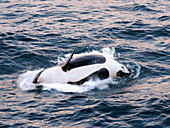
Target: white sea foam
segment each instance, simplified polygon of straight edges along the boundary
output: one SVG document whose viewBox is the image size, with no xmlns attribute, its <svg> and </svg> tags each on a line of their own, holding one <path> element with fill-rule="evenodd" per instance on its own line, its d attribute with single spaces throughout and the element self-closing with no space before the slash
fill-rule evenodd
<svg viewBox="0 0 170 128">
<path fill-rule="evenodd" d="M 63 84 L 59 83 L 47 84 L 41 84 L 43 88 L 41 89 L 45 90 L 49 90 L 54 89 L 60 92 L 69 92 L 80 93 L 89 91 L 95 89 L 101 90 L 105 89 L 109 87 L 108 84 L 117 84 L 118 82 L 113 80 L 113 79 L 108 78 L 110 79 L 102 80 L 91 80 L 86 82 L 82 85 L 77 85 Z M 28 71 L 20 75 L 19 74 L 18 82 L 17 80 L 18 85 L 21 90 L 35 90 L 37 85 L 32 83 L 33 80 L 36 74 L 42 70 L 41 68 L 40 70 L 30 71 Z M 103 54 L 107 56 L 110 56 L 114 58 L 115 50 L 112 46 L 112 48 L 103 48 L 101 51 L 103 52 L 95 51 L 89 52 L 93 54 L 98 53 Z M 58 65 L 59 63 L 63 63 L 69 56 L 71 54 L 67 54 L 63 57 L 58 57 L 57 61 Z M 80 55 L 86 54 L 88 53 L 82 53 L 80 54 L 74 54 L 74 57 L 76 57 Z M 135 77 L 137 77 L 139 75 L 140 69 L 139 67 L 137 71 L 139 73 L 136 73 Z M 129 64 L 128 67 L 129 68 L 131 68 Z M 138 66 L 137 64 L 133 63 L 134 64 Z"/>
<path fill-rule="evenodd" d="M 17 82 L 18 87 L 22 90 L 32 90 L 36 88 L 36 85 L 32 83 L 33 80 L 36 74 L 42 70 L 36 70 L 34 71 L 28 71 L 22 74 L 20 74 Z"/>
</svg>

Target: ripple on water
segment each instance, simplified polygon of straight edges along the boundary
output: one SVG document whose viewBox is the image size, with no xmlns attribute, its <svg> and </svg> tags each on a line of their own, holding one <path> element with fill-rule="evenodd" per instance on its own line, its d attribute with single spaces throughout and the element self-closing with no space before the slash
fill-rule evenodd
<svg viewBox="0 0 170 128">
<path fill-rule="evenodd" d="M 111 1 L 75 1 L 65 0 L 59 1 L 35 0 L 37 1 L 0 0 L 0 56 L 0 112 L 0 127 L 117 127 L 122 127 L 131 128 L 135 127 L 144 128 L 169 128 L 170 124 L 170 116 L 169 73 L 169 49 L 170 45 L 169 40 L 169 4 L 167 0 L 161 1 L 156 0 L 144 1 L 115 0 Z M 32 84 L 32 79 L 39 70 L 48 68 L 65 61 L 68 57 L 73 48 L 77 48 L 76 55 L 87 53 L 94 51 L 110 55 L 117 60 L 126 65 L 132 74 L 128 79 L 103 81 L 90 81 L 88 87 L 73 86 L 60 84 L 46 85 L 43 91 L 39 90 L 35 91 L 35 85 Z M 21 90 L 16 87 L 18 79 Z"/>
<path fill-rule="evenodd" d="M 157 10 L 150 7 L 146 5 L 143 5 L 135 3 L 136 4 L 127 4 L 119 6 L 110 6 L 110 8 L 113 8 L 119 11 L 124 11 L 137 12 L 135 11 L 144 12 L 162 12 L 159 10 Z"/>
</svg>

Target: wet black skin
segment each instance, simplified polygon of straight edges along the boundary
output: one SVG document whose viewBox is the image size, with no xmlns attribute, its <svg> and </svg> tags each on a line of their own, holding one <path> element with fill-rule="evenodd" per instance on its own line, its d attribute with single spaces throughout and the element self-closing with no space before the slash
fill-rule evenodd
<svg viewBox="0 0 170 128">
<path fill-rule="evenodd" d="M 118 71 L 116 75 L 119 77 L 124 78 L 129 76 L 131 74 L 129 73 L 124 73 L 124 72 L 120 70 L 121 71 Z"/>
<path fill-rule="evenodd" d="M 72 69 L 84 66 L 96 64 L 101 64 L 106 62 L 106 58 L 104 56 L 100 55 L 85 55 L 87 56 L 78 57 L 70 61 L 66 66 L 62 67 L 63 71 L 70 71 Z"/>
<path fill-rule="evenodd" d="M 106 62 L 106 58 L 102 55 L 87 55 L 85 56 L 76 58 L 70 61 L 67 67 L 67 69 L 63 69 L 68 71 L 75 68 L 78 68 L 84 66 L 96 64 L 101 64 Z M 80 85 L 87 81 L 91 79 L 95 79 L 97 78 L 101 80 L 106 79 L 109 77 L 109 71 L 105 68 L 103 68 L 99 70 L 80 80 L 81 81 L 77 81 L 75 82 L 69 81 L 68 84 L 71 84 Z"/>
<path fill-rule="evenodd" d="M 90 75 L 79 81 L 73 82 L 69 81 L 68 84 L 79 85 L 80 85 L 86 82 L 86 81 L 90 81 L 88 80 L 93 79 L 93 80 L 98 79 L 103 80 L 109 78 L 109 71 L 105 68 L 103 68 L 95 72 Z"/>
<path fill-rule="evenodd" d="M 41 71 L 34 77 L 33 82 L 35 84 L 39 82 L 37 81 L 39 77 L 44 70 Z"/>
</svg>

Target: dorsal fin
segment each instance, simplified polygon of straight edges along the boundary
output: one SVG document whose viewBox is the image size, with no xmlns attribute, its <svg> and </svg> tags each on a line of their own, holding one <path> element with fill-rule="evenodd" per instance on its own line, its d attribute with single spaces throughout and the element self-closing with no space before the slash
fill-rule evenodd
<svg viewBox="0 0 170 128">
<path fill-rule="evenodd" d="M 69 57 L 65 63 L 63 64 L 62 69 L 65 73 L 66 72 L 69 70 L 69 63 L 71 60 L 75 51 L 75 49 L 74 49 Z"/>
</svg>

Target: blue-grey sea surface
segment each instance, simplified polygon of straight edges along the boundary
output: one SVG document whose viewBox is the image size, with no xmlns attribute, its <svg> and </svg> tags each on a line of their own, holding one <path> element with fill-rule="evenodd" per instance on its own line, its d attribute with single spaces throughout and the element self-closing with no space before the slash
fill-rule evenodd
<svg viewBox="0 0 170 128">
<path fill-rule="evenodd" d="M 55 127 L 92 128 L 96 127 L 107 128 L 170 128 L 170 12 L 170 0 L 0 0 L 0 128 L 50 128 Z M 80 86 L 64 84 L 45 85 L 44 88 L 33 89 L 30 81 L 39 70 L 54 66 L 61 62 L 65 61 L 74 48 L 76 49 L 75 56 L 87 53 L 98 52 L 112 56 L 113 58 L 127 66 L 131 73 L 129 77 L 121 80 L 113 79 L 109 81 L 90 81 L 87 85 Z"/>
</svg>

